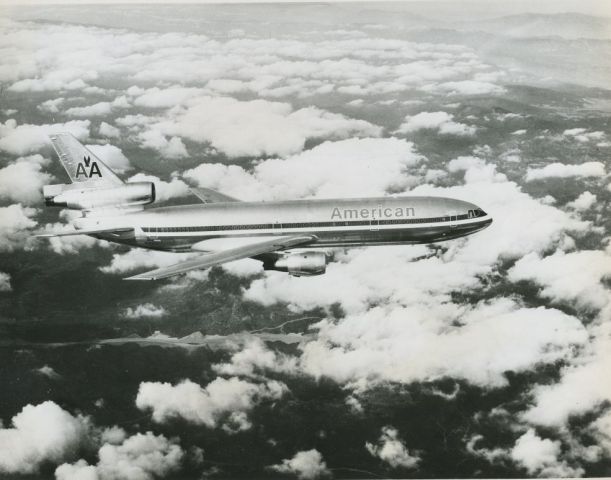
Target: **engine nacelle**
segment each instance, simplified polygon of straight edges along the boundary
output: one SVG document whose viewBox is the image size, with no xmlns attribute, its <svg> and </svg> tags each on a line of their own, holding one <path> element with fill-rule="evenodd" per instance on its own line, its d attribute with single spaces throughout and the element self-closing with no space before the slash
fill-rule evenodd
<svg viewBox="0 0 611 480">
<path fill-rule="evenodd" d="M 55 206 L 78 210 L 88 210 L 107 207 L 129 207 L 153 203 L 155 199 L 155 185 L 151 182 L 134 182 L 115 187 L 85 188 L 80 187 L 78 183 L 66 185 L 50 185 L 42 187 L 46 206 Z"/>
<path fill-rule="evenodd" d="M 291 275 L 296 276 L 312 276 L 324 274 L 326 270 L 327 259 L 324 252 L 319 252 L 307 251 L 305 252 L 293 253 L 285 255 L 276 260 L 274 264 L 265 266 L 266 270 L 275 270 L 287 272 Z"/>
</svg>

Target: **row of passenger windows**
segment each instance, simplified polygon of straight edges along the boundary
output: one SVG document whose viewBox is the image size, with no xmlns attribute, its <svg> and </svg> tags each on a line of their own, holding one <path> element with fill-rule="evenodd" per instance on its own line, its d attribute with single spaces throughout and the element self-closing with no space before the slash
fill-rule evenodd
<svg viewBox="0 0 611 480">
<path fill-rule="evenodd" d="M 176 227 L 144 227 L 142 231 L 155 233 L 176 232 L 224 231 L 229 230 L 262 230 L 300 228 L 333 227 L 356 226 L 368 226 L 406 224 L 430 223 L 463 220 L 485 215 L 484 211 L 478 210 L 472 211 L 471 209 L 468 214 L 464 214 L 455 216 L 433 217 L 429 218 L 413 218 L 382 220 L 365 220 L 345 221 L 323 222 L 297 223 L 289 223 L 238 225 L 202 226 Z"/>
</svg>

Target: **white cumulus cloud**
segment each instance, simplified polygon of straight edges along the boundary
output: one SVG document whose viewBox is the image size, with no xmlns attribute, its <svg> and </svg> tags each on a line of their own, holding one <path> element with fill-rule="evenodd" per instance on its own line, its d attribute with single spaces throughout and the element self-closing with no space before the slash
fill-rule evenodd
<svg viewBox="0 0 611 480">
<path fill-rule="evenodd" d="M 128 307 L 125 312 L 124 316 L 129 319 L 137 319 L 145 317 L 152 318 L 160 318 L 166 314 L 166 310 L 162 307 L 158 307 L 153 304 L 149 303 L 145 303 L 134 307 Z"/>
<path fill-rule="evenodd" d="M 36 405 L 27 405 L 16 415 L 12 418 L 10 428 L 0 428 L 0 472 L 7 474 L 36 474 L 43 463 L 48 462 L 58 463 L 70 459 L 77 454 L 82 443 L 87 440 L 90 427 L 89 422 L 85 417 L 79 416 L 75 417 L 50 400 Z"/>
<path fill-rule="evenodd" d="M 548 178 L 590 177 L 601 177 L 606 175 L 604 163 L 593 161 L 577 164 L 565 164 L 558 162 L 553 163 L 541 168 L 529 168 L 525 176 L 526 181 L 542 180 Z"/>
<path fill-rule="evenodd" d="M 412 116 L 405 117 L 404 121 L 399 127 L 398 132 L 405 133 L 409 133 L 421 130 L 433 130 L 442 135 L 473 136 L 476 131 L 475 127 L 454 121 L 454 115 L 445 112 L 439 111 L 437 112 L 422 112 Z"/>
<path fill-rule="evenodd" d="M 292 458 L 282 460 L 281 464 L 272 465 L 268 467 L 271 470 L 284 474 L 296 475 L 299 479 L 306 480 L 310 480 L 330 476 L 330 472 L 327 467 L 320 452 L 314 448 L 310 450 L 297 452 Z"/>
<path fill-rule="evenodd" d="M 567 206 L 574 209 L 578 211 L 584 211 L 589 209 L 596 204 L 597 200 L 597 196 L 588 191 L 585 191 L 577 197 L 574 201 L 567 203 Z"/>
<path fill-rule="evenodd" d="M 424 158 L 416 152 L 413 143 L 397 138 L 364 138 L 326 142 L 302 153 L 283 159 L 269 159 L 258 163 L 251 173 L 236 165 L 203 164 L 182 174 L 186 178 L 195 181 L 201 186 L 212 188 L 244 200 L 291 199 L 305 197 L 333 198 L 383 195 L 387 191 L 402 191 L 417 180 L 420 173 L 418 169 Z"/>
<path fill-rule="evenodd" d="M 29 205 L 38 203 L 42 203 L 42 186 L 52 182 L 53 176 L 43 171 L 43 167 L 48 164 L 48 160 L 39 155 L 33 155 L 19 158 L 0 170 L 0 198 Z"/>
<path fill-rule="evenodd" d="M 387 463 L 394 468 L 415 468 L 421 459 L 416 455 L 411 455 L 405 445 L 400 439 L 397 430 L 392 427 L 383 427 L 381 435 L 376 444 L 366 442 L 366 448 L 369 453 Z"/>
<path fill-rule="evenodd" d="M 150 382 L 141 382 L 136 400 L 136 406 L 142 410 L 152 410 L 152 417 L 154 421 L 161 423 L 170 418 L 179 417 L 191 422 L 204 425 L 213 428 L 222 423 L 229 416 L 238 412 L 246 413 L 261 401 L 280 399 L 287 389 L 285 385 L 276 381 L 267 381 L 266 383 L 256 384 L 233 377 L 228 379 L 222 378 L 215 379 L 204 388 L 188 379 L 174 386 L 168 383 Z"/>
<path fill-rule="evenodd" d="M 382 129 L 366 121 L 352 119 L 311 106 L 294 111 L 290 104 L 263 100 L 241 101 L 228 97 L 213 97 L 205 96 L 191 101 L 186 109 L 177 109 L 174 116 L 151 125 L 149 129 L 156 130 L 167 136 L 180 136 L 196 142 L 206 143 L 230 157 L 272 155 L 286 156 L 301 151 L 308 138 L 342 138 L 350 136 L 378 136 Z"/>
<path fill-rule="evenodd" d="M 543 477 L 575 477 L 583 475 L 583 469 L 570 467 L 566 462 L 558 459 L 561 454 L 561 445 L 560 441 L 553 441 L 548 439 L 544 439 L 538 436 L 533 429 L 529 429 L 526 433 L 521 436 L 516 442 L 510 453 L 511 458 L 524 468 L 530 476 L 536 474 Z"/>
<path fill-rule="evenodd" d="M 155 435 L 151 432 L 136 434 L 125 439 L 118 444 L 108 442 L 103 444 L 98 451 L 98 461 L 96 465 L 90 465 L 82 459 L 73 464 L 64 463 L 55 470 L 55 480 L 151 480 L 155 478 L 164 478 L 180 468 L 184 453 L 180 446 L 174 440 L 170 440 L 162 435 Z"/>
<path fill-rule="evenodd" d="M 12 289 L 11 282 L 11 278 L 10 274 L 4 272 L 0 272 L 0 292 L 10 292 Z"/>
<path fill-rule="evenodd" d="M 36 226 L 37 222 L 32 218 L 37 214 L 38 210 L 28 207 L 24 207 L 20 204 L 14 204 L 7 207 L 0 207 L 0 251 L 11 251 L 18 248 L 23 248 L 25 242 L 30 236 L 29 230 Z"/>
<path fill-rule="evenodd" d="M 90 120 L 78 120 L 55 124 L 48 124 L 38 125 L 24 124 L 18 125 L 16 121 L 12 120 L 7 120 L 4 124 L 0 124 L 0 150 L 16 155 L 24 155 L 38 150 L 45 146 L 50 144 L 48 137 L 51 133 L 70 132 L 81 141 L 85 139 L 89 136 Z"/>
</svg>

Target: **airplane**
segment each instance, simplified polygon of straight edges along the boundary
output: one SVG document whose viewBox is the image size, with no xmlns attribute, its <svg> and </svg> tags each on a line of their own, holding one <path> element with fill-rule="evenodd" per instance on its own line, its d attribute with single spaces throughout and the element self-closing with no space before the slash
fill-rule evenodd
<svg viewBox="0 0 611 480">
<path fill-rule="evenodd" d="M 72 222 L 73 230 L 40 233 L 43 237 L 83 235 L 131 246 L 163 251 L 201 253 L 175 264 L 132 276 L 126 280 L 156 280 L 245 258 L 253 258 L 262 262 L 264 269 L 286 272 L 293 276 L 311 276 L 325 273 L 328 260 L 326 249 L 341 247 L 358 247 L 378 245 L 425 244 L 453 239 L 472 234 L 489 226 L 493 219 L 478 206 L 465 201 L 442 197 L 402 196 L 371 198 L 311 199 L 261 202 L 245 202 L 207 188 L 191 188 L 192 193 L 202 201 L 197 205 L 151 207 L 156 197 L 155 182 L 124 182 L 101 160 L 68 132 L 50 135 L 51 142 L 72 183 L 43 186 L 43 194 L 46 206 L 80 210 L 83 214 Z"/>
</svg>

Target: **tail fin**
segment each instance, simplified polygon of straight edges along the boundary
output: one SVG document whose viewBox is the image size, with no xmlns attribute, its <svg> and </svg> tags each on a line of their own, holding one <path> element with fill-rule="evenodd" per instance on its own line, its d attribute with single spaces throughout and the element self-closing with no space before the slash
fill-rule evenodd
<svg viewBox="0 0 611 480">
<path fill-rule="evenodd" d="M 70 133 L 59 133 L 49 136 L 52 144 L 59 157 L 60 161 L 64 167 L 73 183 L 90 183 L 95 186 L 108 185 L 122 185 L 123 181 L 105 164 L 89 150 L 84 146 Z"/>
</svg>

